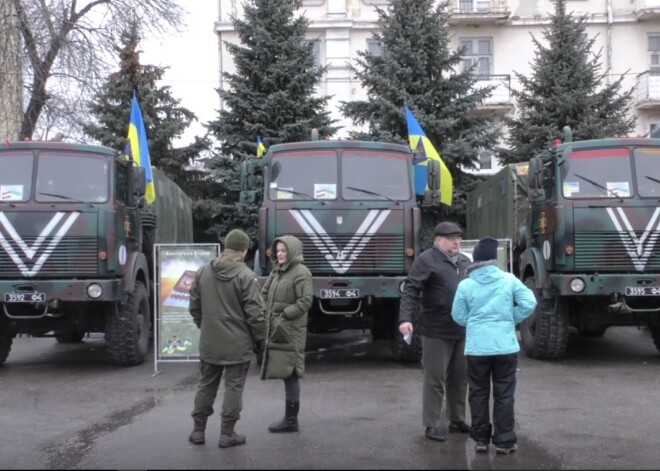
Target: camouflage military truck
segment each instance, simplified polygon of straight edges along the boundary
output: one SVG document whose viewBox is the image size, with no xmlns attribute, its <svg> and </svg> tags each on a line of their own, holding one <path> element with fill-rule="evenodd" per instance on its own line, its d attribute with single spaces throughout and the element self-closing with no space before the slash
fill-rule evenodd
<svg viewBox="0 0 660 471">
<path fill-rule="evenodd" d="M 15 336 L 22 334 L 38 337 L 53 336 L 60 342 L 79 342 L 88 332 L 104 332 L 109 357 L 119 365 L 135 365 L 144 361 L 150 337 L 153 287 L 153 244 L 159 242 L 192 242 L 191 200 L 165 175 L 154 168 L 154 179 L 157 197 L 153 206 L 144 204 L 145 171 L 111 149 L 99 146 L 66 144 L 55 142 L 14 142 L 0 145 L 0 365 L 7 359 Z"/>
<path fill-rule="evenodd" d="M 395 358 L 403 360 L 419 357 L 419 339 L 415 337 L 410 348 L 398 334 L 398 313 L 400 292 L 415 255 L 420 252 L 420 212 L 413 186 L 412 157 L 409 147 L 391 143 L 350 141 L 314 141 L 273 145 L 262 159 L 249 159 L 243 163 L 241 201 L 245 203 L 260 203 L 258 252 L 255 256 L 255 271 L 263 282 L 273 267 L 270 259 L 272 240 L 287 233 L 302 240 L 305 263 L 313 274 L 314 299 L 308 322 L 309 331 L 315 333 L 337 332 L 346 329 L 370 329 L 375 338 L 391 338 Z M 432 200 L 440 186 L 439 168 L 435 162 L 430 162 L 426 200 Z M 263 181 L 260 186 L 254 176 L 257 168 L 263 169 Z"/>
<path fill-rule="evenodd" d="M 660 231 L 660 139 L 605 139 L 570 142 L 570 133 L 567 139 L 542 155 L 531 158 L 528 163 L 509 165 L 480 185 L 467 198 L 467 234 L 471 239 L 489 235 L 512 240 L 514 273 L 536 292 L 539 303 L 535 314 L 520 326 L 523 349 L 530 358 L 549 359 L 562 357 L 565 353 L 570 327 L 583 336 L 599 337 L 611 326 L 648 325 L 656 346 L 660 351 L 660 252 L 656 244 Z"/>
</svg>

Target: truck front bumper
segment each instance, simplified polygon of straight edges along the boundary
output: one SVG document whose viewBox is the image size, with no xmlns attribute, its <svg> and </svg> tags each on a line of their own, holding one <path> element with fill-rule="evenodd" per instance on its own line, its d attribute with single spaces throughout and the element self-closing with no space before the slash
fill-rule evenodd
<svg viewBox="0 0 660 471">
<path fill-rule="evenodd" d="M 122 281 L 118 279 L 106 280 L 108 279 L 92 279 L 82 280 L 0 280 L 0 302 L 5 302 L 5 294 L 45 293 L 45 302 L 48 303 L 58 300 L 61 302 L 106 302 L 110 301 L 114 302 L 122 300 L 123 296 L 122 287 Z M 100 296 L 96 297 L 90 296 L 90 291 L 98 293 L 98 287 L 90 289 L 91 285 L 97 285 L 101 290 Z"/>
<path fill-rule="evenodd" d="M 375 298 L 399 298 L 406 277 L 315 277 L 313 280 L 313 288 L 314 296 L 318 298 L 323 298 L 322 293 L 326 293 L 333 290 L 346 289 L 359 290 L 359 297 L 372 296 Z"/>
<path fill-rule="evenodd" d="M 660 297 L 660 274 L 643 274 L 550 274 L 551 291 L 553 295 L 568 296 L 609 296 L 614 294 L 631 297 L 636 296 L 652 297 L 656 295 Z M 583 284 L 584 288 L 580 292 L 574 289 Z M 573 280 L 582 280 L 582 284 Z"/>
</svg>

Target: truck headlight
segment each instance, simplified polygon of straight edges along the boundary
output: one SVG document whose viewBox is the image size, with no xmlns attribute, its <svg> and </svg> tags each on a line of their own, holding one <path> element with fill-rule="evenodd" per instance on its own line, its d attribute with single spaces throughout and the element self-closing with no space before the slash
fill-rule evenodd
<svg viewBox="0 0 660 471">
<path fill-rule="evenodd" d="M 93 283 L 89 285 L 88 285 L 86 290 L 89 297 L 93 299 L 97 299 L 101 297 L 103 293 L 103 289 L 102 286 L 97 283 Z"/>
<path fill-rule="evenodd" d="M 570 282 L 570 288 L 574 293 L 578 293 L 582 292 L 585 288 L 585 282 L 580 278 L 573 278 Z"/>
</svg>

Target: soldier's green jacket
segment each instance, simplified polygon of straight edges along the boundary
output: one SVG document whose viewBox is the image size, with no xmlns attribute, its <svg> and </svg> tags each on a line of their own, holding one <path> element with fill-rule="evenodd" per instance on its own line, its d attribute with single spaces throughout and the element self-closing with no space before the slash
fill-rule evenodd
<svg viewBox="0 0 660 471">
<path fill-rule="evenodd" d="M 258 280 L 254 272 L 247 267 L 240 253 L 226 248 L 221 255 L 198 270 L 190 292 L 189 311 L 200 331 L 200 358 L 209 363 L 220 365 L 234 365 L 248 362 L 253 358 L 255 343 L 264 339 L 266 332 L 266 324 Z"/>
<path fill-rule="evenodd" d="M 305 374 L 304 353 L 306 340 L 308 312 L 312 304 L 313 292 L 312 275 L 304 263 L 301 243 L 295 236 L 283 236 L 274 240 L 272 248 L 273 254 L 276 254 L 276 245 L 280 241 L 286 244 L 288 252 L 288 262 L 283 266 L 276 265 L 262 289 L 261 293 L 266 304 L 266 311 L 268 322 L 268 339 L 261 374 L 262 379 L 287 379 L 294 371 L 300 379 Z"/>
</svg>

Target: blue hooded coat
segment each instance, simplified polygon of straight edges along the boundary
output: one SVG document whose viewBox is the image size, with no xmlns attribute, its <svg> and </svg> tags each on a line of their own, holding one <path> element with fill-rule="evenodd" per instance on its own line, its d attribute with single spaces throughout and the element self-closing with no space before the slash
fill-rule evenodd
<svg viewBox="0 0 660 471">
<path fill-rule="evenodd" d="M 468 269 L 468 277 L 460 282 L 453 303 L 452 316 L 456 323 L 466 327 L 465 355 L 485 356 L 517 353 L 520 349 L 515 330 L 515 326 L 531 315 L 537 304 L 534 293 L 512 274 L 499 269 L 495 260 L 472 264 Z"/>
</svg>

